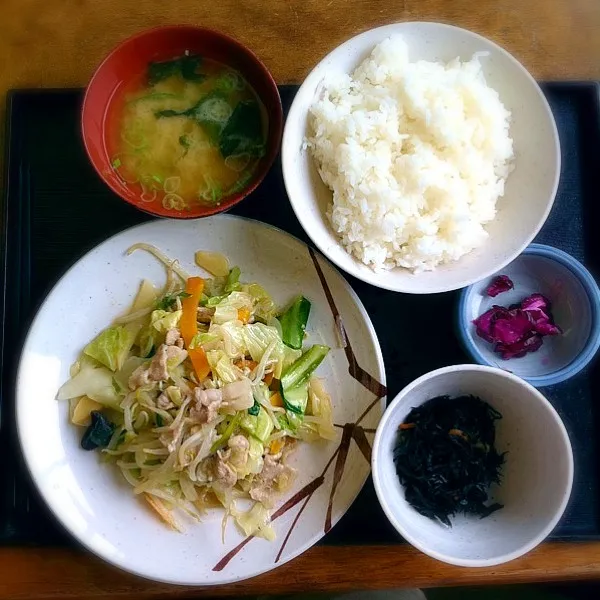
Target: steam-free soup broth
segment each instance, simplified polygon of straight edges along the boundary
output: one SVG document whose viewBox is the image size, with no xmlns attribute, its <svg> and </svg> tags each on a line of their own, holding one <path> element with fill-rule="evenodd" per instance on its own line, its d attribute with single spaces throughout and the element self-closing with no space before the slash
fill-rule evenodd
<svg viewBox="0 0 600 600">
<path fill-rule="evenodd" d="M 150 63 L 139 88 L 125 97 L 116 137 L 112 165 L 125 184 L 136 187 L 143 202 L 162 204 L 164 208 L 185 211 L 199 205 L 217 205 L 224 199 L 242 190 L 250 181 L 265 148 L 266 118 L 265 112 L 253 89 L 237 71 L 215 61 L 195 55 L 187 54 L 169 61 Z"/>
</svg>

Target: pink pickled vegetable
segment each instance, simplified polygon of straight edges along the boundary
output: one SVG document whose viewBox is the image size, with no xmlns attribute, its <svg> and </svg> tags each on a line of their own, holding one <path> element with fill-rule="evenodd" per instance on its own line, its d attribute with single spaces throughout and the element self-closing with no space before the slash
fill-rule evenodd
<svg viewBox="0 0 600 600">
<path fill-rule="evenodd" d="M 562 330 L 555 324 L 549 321 L 545 321 L 536 324 L 535 328 L 538 334 L 543 336 L 552 335 L 558 335 L 562 333 Z"/>
<path fill-rule="evenodd" d="M 505 360 L 522 357 L 528 353 L 537 351 L 543 343 L 543 337 L 550 335 L 557 335 L 563 332 L 554 322 L 551 312 L 551 305 L 548 299 L 541 294 L 532 294 L 517 304 L 513 304 L 508 308 L 498 305 L 494 305 L 487 311 L 474 320 L 477 335 L 490 343 L 494 344 L 494 351 Z M 504 275 L 494 280 L 488 289 L 488 295 L 494 296 L 502 292 L 512 288 L 512 282 Z M 497 286 L 493 285 L 501 278 L 507 279 Z"/>
<path fill-rule="evenodd" d="M 491 297 L 495 297 L 500 294 L 514 288 L 514 284 L 513 283 L 508 276 L 504 275 L 496 276 L 490 285 L 486 290 L 486 294 Z"/>
<path fill-rule="evenodd" d="M 476 333 L 485 340 L 491 343 L 494 343 L 494 338 L 492 334 L 492 327 L 496 317 L 497 309 L 502 307 L 493 306 L 493 307 L 481 315 L 473 322 L 476 326 Z"/>
<path fill-rule="evenodd" d="M 492 335 L 495 340 L 508 345 L 518 342 L 526 337 L 532 330 L 532 324 L 529 318 L 525 312 L 519 309 L 508 311 L 508 317 L 500 316 L 494 322 L 492 328 Z"/>
<path fill-rule="evenodd" d="M 529 296 L 524 299 L 521 303 L 521 307 L 524 310 L 537 310 L 535 309 L 545 310 L 550 308 L 550 303 L 548 299 L 541 294 L 537 293 Z"/>
<path fill-rule="evenodd" d="M 528 314 L 536 331 L 541 335 L 557 335 L 562 333 L 561 329 L 555 324 L 550 311 L 551 307 L 549 300 L 541 294 L 534 294 L 522 300 L 521 306 Z"/>
<path fill-rule="evenodd" d="M 509 345 L 500 343 L 497 344 L 494 350 L 501 355 L 502 359 L 507 360 L 513 358 L 519 358 L 524 356 L 529 352 L 535 352 L 540 348 L 543 342 L 542 336 L 535 333 L 529 332 L 527 336 L 515 343 Z"/>
</svg>

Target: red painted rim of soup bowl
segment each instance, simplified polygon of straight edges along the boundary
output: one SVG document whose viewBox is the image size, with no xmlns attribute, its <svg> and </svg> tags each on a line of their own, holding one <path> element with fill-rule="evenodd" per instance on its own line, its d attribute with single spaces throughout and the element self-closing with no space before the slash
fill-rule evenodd
<svg viewBox="0 0 600 600">
<path fill-rule="evenodd" d="M 257 188 L 270 169 L 278 153 L 281 141 L 283 125 L 283 111 L 278 88 L 268 69 L 252 51 L 232 37 L 211 29 L 187 25 L 172 25 L 145 30 L 125 40 L 112 50 L 95 71 L 86 89 L 81 112 L 81 128 L 84 146 L 90 162 L 100 177 L 112 191 L 128 203 L 149 214 L 164 217 L 186 219 L 208 216 L 229 210 Z M 127 186 L 113 169 L 107 145 L 111 122 L 111 110 L 121 90 L 147 67 L 149 61 L 166 60 L 182 55 L 186 50 L 203 55 L 238 70 L 254 90 L 264 106 L 268 120 L 268 129 L 265 154 L 260 160 L 251 180 L 243 190 L 225 198 L 217 205 L 199 205 L 188 211 L 167 210 L 159 203 L 145 203 L 140 198 L 140 194 Z"/>
</svg>

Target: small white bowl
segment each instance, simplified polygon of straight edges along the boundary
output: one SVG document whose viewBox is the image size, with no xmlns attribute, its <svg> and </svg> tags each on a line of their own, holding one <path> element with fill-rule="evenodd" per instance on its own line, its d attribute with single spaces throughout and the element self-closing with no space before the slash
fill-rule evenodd
<svg viewBox="0 0 600 600">
<path fill-rule="evenodd" d="M 297 93 L 286 120 L 282 144 L 282 163 L 285 186 L 293 209 L 302 226 L 317 247 L 336 265 L 357 278 L 384 289 L 419 294 L 442 292 L 461 288 L 489 276 L 510 262 L 531 242 L 546 220 L 555 198 L 560 172 L 560 152 L 558 135 L 553 115 L 541 90 L 533 78 L 515 58 L 494 43 L 472 32 L 445 24 L 420 22 L 404 22 L 376 28 L 354 37 L 334 50 L 319 63 L 308 76 Z M 456 262 L 441 266 L 434 271 L 415 274 L 404 268 L 375 272 L 346 252 L 326 217 L 326 209 L 332 200 L 332 194 L 322 181 L 304 143 L 307 134 L 308 112 L 324 81 L 332 75 L 352 72 L 370 53 L 375 46 L 393 34 L 401 34 L 408 45 L 410 60 L 448 61 L 457 57 L 467 61 L 476 52 L 488 52 L 480 59 L 487 83 L 497 91 L 506 108 L 512 112 L 511 136 L 514 142 L 515 168 L 506 181 L 505 196 L 498 200 L 496 219 L 486 227 L 490 237 L 485 244 Z"/>
<path fill-rule="evenodd" d="M 582 264 L 565 252 L 547 245 L 531 244 L 516 260 L 490 278 L 476 283 L 461 291 L 458 306 L 458 335 L 464 347 L 474 360 L 480 364 L 499 367 L 516 374 L 538 388 L 556 384 L 573 377 L 589 364 L 600 347 L 600 291 L 593 277 Z M 550 300 L 555 321 L 563 331 L 562 335 L 545 337 L 539 350 L 519 358 L 503 360 L 493 350 L 493 345 L 478 336 L 473 321 L 494 305 L 509 306 L 534 293 L 541 293 Z M 485 295 L 485 291 L 494 276 L 504 274 L 513 281 L 515 288 L 492 298 Z"/>
<path fill-rule="evenodd" d="M 389 520 L 405 539 L 426 554 L 441 561 L 460 566 L 481 567 L 501 564 L 521 556 L 542 542 L 556 526 L 564 511 L 570 496 L 573 478 L 573 456 L 570 441 L 565 427 L 556 411 L 544 396 L 532 386 L 515 376 L 499 369 L 475 365 L 459 365 L 444 368 L 431 372 L 414 381 L 399 393 L 388 408 L 377 429 L 372 456 L 373 479 L 378 499 Z M 404 490 L 397 477 L 393 456 L 398 428 L 412 408 L 440 395 L 456 396 L 473 393 L 503 414 L 496 426 L 496 447 L 499 452 L 507 452 L 501 485 L 491 490 L 492 500 L 505 504 L 503 508 L 484 518 L 460 516 L 453 519 L 451 529 L 419 514 L 405 499 Z"/>
</svg>

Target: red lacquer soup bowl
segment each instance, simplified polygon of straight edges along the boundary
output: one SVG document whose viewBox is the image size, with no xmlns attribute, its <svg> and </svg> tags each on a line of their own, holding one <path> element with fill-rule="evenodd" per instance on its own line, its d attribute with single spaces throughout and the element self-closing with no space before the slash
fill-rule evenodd
<svg viewBox="0 0 600 600">
<path fill-rule="evenodd" d="M 253 52 L 232 38 L 216 31 L 193 26 L 167 26 L 142 32 L 124 41 L 109 54 L 95 72 L 87 88 L 82 108 L 82 131 L 84 144 L 91 163 L 110 189 L 126 201 L 143 211 L 159 216 L 175 218 L 197 218 L 226 211 L 239 202 L 258 186 L 269 170 L 278 152 L 282 135 L 283 117 L 281 101 L 276 84 L 266 67 Z M 266 124 L 264 153 L 243 187 L 215 202 L 192 202 L 182 210 L 163 206 L 159 195 L 151 201 L 148 195 L 143 199 L 139 184 L 128 182 L 121 176 L 115 162 L 115 140 L 118 136 L 123 107 L 129 92 L 144 77 L 150 63 L 168 61 L 187 55 L 197 55 L 222 64 L 237 71 L 253 89 L 264 109 Z"/>
</svg>

